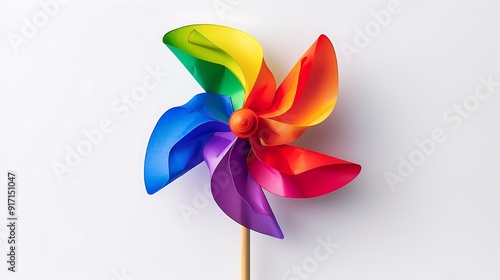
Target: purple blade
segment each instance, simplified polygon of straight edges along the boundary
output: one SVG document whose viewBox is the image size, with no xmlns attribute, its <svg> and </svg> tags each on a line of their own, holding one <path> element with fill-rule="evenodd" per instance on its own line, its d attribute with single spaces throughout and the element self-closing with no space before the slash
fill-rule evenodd
<svg viewBox="0 0 500 280">
<path fill-rule="evenodd" d="M 216 202 L 223 211 L 231 218 L 240 224 L 255 231 L 281 239 L 284 237 L 282 232 L 264 194 L 261 188 L 253 179 L 248 172 L 247 161 L 247 157 L 250 150 L 250 146 L 249 142 L 238 137 L 229 149 L 222 149 L 220 143 L 228 141 L 209 141 L 204 152 L 208 156 L 210 149 L 225 151 L 225 153 L 222 157 L 216 156 L 211 159 L 205 159 L 210 167 L 211 161 L 221 158 L 218 164 L 212 173 L 211 184 L 212 193 Z M 213 155 L 219 154 L 214 151 Z"/>
<path fill-rule="evenodd" d="M 215 169 L 227 151 L 233 144 L 237 137 L 231 132 L 215 132 L 205 146 L 203 152 L 203 156 L 204 160 L 207 164 L 211 175 L 212 176 Z"/>
</svg>

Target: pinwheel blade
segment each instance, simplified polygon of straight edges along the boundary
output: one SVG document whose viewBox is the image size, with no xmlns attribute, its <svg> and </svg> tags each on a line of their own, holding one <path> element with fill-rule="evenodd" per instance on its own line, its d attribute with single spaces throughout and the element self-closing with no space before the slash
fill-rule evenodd
<svg viewBox="0 0 500 280">
<path fill-rule="evenodd" d="M 216 202 L 223 211 L 231 218 L 235 221 L 244 226 L 255 231 L 281 239 L 283 238 L 283 234 L 261 188 L 248 172 L 247 163 L 247 157 L 250 149 L 250 145 L 245 139 L 237 138 L 229 149 L 226 149 L 224 154 L 213 172 L 211 180 L 211 187 L 213 196 Z"/>
<path fill-rule="evenodd" d="M 250 173 L 257 183 L 270 192 L 280 196 L 292 198 L 308 198 L 320 196 L 329 193 L 338 189 L 350 182 L 360 173 L 361 169 L 360 165 L 346 161 L 302 148 L 285 145 L 280 146 L 273 146 L 254 148 L 248 158 L 248 166 Z"/>
<path fill-rule="evenodd" d="M 209 169 L 211 176 L 227 151 L 234 143 L 237 137 L 231 132 L 217 132 L 213 134 L 213 135 L 208 142 L 207 142 L 203 151 L 203 157 Z"/>
<path fill-rule="evenodd" d="M 248 34 L 239 30 L 223 26 L 207 24 L 197 24 L 182 27 L 171 31 L 164 35 L 163 41 L 180 60 L 205 91 L 230 96 L 232 100 L 234 110 L 241 108 L 246 98 L 250 93 L 255 84 L 259 84 L 259 90 L 266 86 L 273 89 L 271 95 L 267 100 L 269 106 L 272 101 L 275 85 L 271 85 L 269 77 L 270 72 L 263 64 L 263 51 L 257 40 Z M 274 77 L 271 82 L 274 83 Z"/>
<path fill-rule="evenodd" d="M 182 106 L 173 108 L 169 110 L 160 118 L 153 131 L 148 144 L 146 152 L 144 170 L 144 177 L 147 193 L 153 194 L 185 173 L 203 161 L 203 150 L 205 145 L 216 131 L 229 131 L 229 127 L 226 124 L 229 116 L 232 112 L 232 106 L 229 98 L 225 96 L 205 93 L 194 96 L 187 104 Z"/>
<path fill-rule="evenodd" d="M 318 124 L 327 118 L 334 108 L 337 100 L 338 78 L 337 62 L 334 48 L 330 41 L 325 35 L 321 35 L 299 60 L 278 88 L 272 106 L 268 109 L 258 113 L 260 124 L 258 135 L 265 145 L 278 145 L 292 143 L 304 132 L 307 127 Z"/>
</svg>

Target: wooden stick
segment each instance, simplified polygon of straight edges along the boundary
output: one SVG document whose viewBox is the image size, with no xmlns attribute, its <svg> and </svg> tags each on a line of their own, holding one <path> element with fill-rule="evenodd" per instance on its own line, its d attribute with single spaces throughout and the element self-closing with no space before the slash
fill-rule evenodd
<svg viewBox="0 0 500 280">
<path fill-rule="evenodd" d="M 244 280 L 250 280 L 250 231 L 247 227 L 242 227 L 242 232 L 241 263 L 241 279 Z"/>
</svg>

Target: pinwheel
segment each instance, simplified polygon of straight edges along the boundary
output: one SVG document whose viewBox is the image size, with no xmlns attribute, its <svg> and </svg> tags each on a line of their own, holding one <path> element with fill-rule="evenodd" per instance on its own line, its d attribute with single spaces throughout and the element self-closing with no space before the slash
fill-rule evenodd
<svg viewBox="0 0 500 280">
<path fill-rule="evenodd" d="M 360 165 L 292 145 L 308 128 L 325 120 L 333 110 L 337 100 L 338 79 L 336 55 L 332 44 L 325 35 L 321 35 L 298 61 L 277 89 L 275 79 L 264 61 L 262 48 L 256 39 L 244 32 L 224 26 L 200 24 L 182 27 L 169 32 L 164 36 L 163 41 L 178 58 L 205 91 L 195 96 L 184 105 L 170 109 L 163 114 L 154 128 L 146 151 L 144 173 L 146 189 L 149 194 L 155 193 L 202 162 L 206 161 L 211 177 L 211 190 L 215 201 L 224 213 L 242 226 L 247 234 L 249 229 L 277 238 L 284 237 L 262 189 L 279 196 L 294 198 L 312 198 L 332 192 L 353 180 L 361 170 Z"/>
</svg>

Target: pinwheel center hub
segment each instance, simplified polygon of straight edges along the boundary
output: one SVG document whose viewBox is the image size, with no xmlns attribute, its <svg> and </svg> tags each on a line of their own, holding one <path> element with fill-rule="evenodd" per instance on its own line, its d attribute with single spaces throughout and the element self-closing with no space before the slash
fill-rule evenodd
<svg viewBox="0 0 500 280">
<path fill-rule="evenodd" d="M 229 126 L 232 132 L 237 136 L 241 138 L 247 138 L 254 134 L 257 130 L 258 126 L 258 118 L 256 114 L 251 110 L 247 108 L 242 108 L 235 111 L 230 117 L 229 122 Z"/>
</svg>

